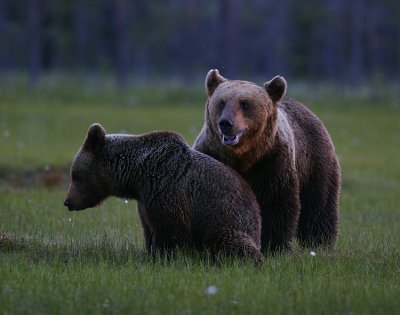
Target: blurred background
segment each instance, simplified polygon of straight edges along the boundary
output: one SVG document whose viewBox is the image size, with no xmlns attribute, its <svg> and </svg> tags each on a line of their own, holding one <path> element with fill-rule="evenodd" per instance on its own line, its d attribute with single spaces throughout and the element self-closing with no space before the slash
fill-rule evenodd
<svg viewBox="0 0 400 315">
<path fill-rule="evenodd" d="M 0 314 L 148 314 L 150 306 L 152 314 L 399 314 L 400 201 L 400 0 L 218 0 L 0 0 Z M 184 261 L 171 264 L 171 268 L 148 263 L 135 202 L 110 198 L 99 208 L 70 213 L 62 204 L 70 181 L 69 167 L 92 122 L 100 122 L 109 133 L 141 133 L 161 129 L 179 132 L 191 146 L 204 123 L 204 80 L 209 68 L 218 68 L 226 78 L 248 80 L 261 84 L 279 73 L 288 81 L 288 95 L 307 105 L 325 124 L 333 140 L 341 165 L 343 182 L 340 203 L 340 236 L 334 253 L 316 250 L 316 258 L 300 251 L 278 257 L 269 257 L 264 269 L 248 272 L 244 269 L 213 269 Z M 204 296 L 204 289 L 212 283 L 218 287 L 217 296 Z"/>
<path fill-rule="evenodd" d="M 26 75 L 31 86 L 38 85 L 45 74 L 70 75 L 83 75 L 93 79 L 106 75 L 111 76 L 119 87 L 125 87 L 131 82 L 150 81 L 156 78 L 167 79 L 185 83 L 202 80 L 209 68 L 218 68 L 225 77 L 248 79 L 259 78 L 265 80 L 277 74 L 283 75 L 291 81 L 324 82 L 340 87 L 344 85 L 355 86 L 378 81 L 394 82 L 400 80 L 400 0 L 317 0 L 298 1 L 290 0 L 275 1 L 265 0 L 171 0 L 167 1 L 157 0 L 146 1 L 128 0 L 19 0 L 0 0 L 0 73 L 2 77 L 16 73 Z"/>
</svg>

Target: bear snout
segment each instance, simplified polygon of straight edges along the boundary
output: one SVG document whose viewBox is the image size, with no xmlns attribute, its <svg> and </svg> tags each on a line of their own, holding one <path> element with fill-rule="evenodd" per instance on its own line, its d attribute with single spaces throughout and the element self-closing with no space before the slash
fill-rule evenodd
<svg viewBox="0 0 400 315">
<path fill-rule="evenodd" d="M 75 210 L 71 201 L 67 198 L 64 200 L 64 206 L 68 207 L 69 211 L 71 211 Z"/>
<path fill-rule="evenodd" d="M 233 124 L 230 120 L 226 119 L 221 119 L 218 124 L 220 129 L 221 133 L 226 134 L 230 134 L 234 125 Z"/>
<path fill-rule="evenodd" d="M 240 130 L 235 130 L 238 128 L 235 128 L 234 123 L 230 120 L 226 118 L 221 118 L 218 124 L 219 128 L 219 132 L 221 136 L 222 144 L 230 146 L 237 145 L 244 131 L 244 129 Z"/>
</svg>

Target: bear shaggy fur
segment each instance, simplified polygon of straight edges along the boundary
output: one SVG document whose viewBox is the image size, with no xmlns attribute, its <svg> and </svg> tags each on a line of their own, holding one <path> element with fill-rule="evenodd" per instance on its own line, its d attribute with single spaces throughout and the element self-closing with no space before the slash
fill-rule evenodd
<svg viewBox="0 0 400 315">
<path fill-rule="evenodd" d="M 290 248 L 291 242 L 296 236 L 302 246 L 315 246 L 322 245 L 330 247 L 336 242 L 338 227 L 338 199 L 341 182 L 340 168 L 331 139 L 322 122 L 301 103 L 284 97 L 286 92 L 286 81 L 278 75 L 262 87 L 250 82 L 224 79 L 217 70 L 210 70 L 206 79 L 206 89 L 208 96 L 205 113 L 205 123 L 194 145 L 194 149 L 211 156 L 238 171 L 251 186 L 256 196 L 262 212 L 262 251 L 278 251 Z"/>
<path fill-rule="evenodd" d="M 71 169 L 72 182 L 69 188 L 64 204 L 71 210 L 81 210 L 96 206 L 109 196 L 137 199 L 143 207 L 140 214 L 147 248 L 150 254 L 164 254 L 177 247 L 188 248 L 206 249 L 215 254 L 221 252 L 241 257 L 245 256 L 262 262 L 263 256 L 260 251 L 261 219 L 260 211 L 256 198 L 249 185 L 232 169 L 206 155 L 191 149 L 180 135 L 170 132 L 154 132 L 138 136 L 115 134 L 106 135 L 102 126 L 94 123 L 89 129 L 86 139 L 75 157 Z"/>
</svg>

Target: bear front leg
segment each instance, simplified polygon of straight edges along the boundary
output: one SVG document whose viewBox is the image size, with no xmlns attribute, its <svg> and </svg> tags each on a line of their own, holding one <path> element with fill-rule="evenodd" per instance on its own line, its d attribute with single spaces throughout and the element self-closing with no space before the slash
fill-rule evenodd
<svg viewBox="0 0 400 315">
<path fill-rule="evenodd" d="M 283 252 L 290 249 L 291 243 L 294 239 L 296 235 L 297 228 L 301 206 L 300 201 L 298 180 L 292 167 L 287 165 L 281 165 L 286 170 L 283 174 L 279 167 L 272 167 L 266 175 L 263 182 L 253 183 L 250 182 L 261 208 L 262 214 L 261 250 L 264 254 L 268 252 L 275 253 Z M 285 176 L 280 175 L 285 174 Z"/>
<path fill-rule="evenodd" d="M 153 232 L 148 222 L 148 220 L 146 214 L 146 210 L 143 204 L 139 202 L 137 202 L 137 208 L 139 216 L 141 221 L 143 232 L 145 244 L 145 247 L 149 255 L 153 254 L 152 253 Z"/>
</svg>

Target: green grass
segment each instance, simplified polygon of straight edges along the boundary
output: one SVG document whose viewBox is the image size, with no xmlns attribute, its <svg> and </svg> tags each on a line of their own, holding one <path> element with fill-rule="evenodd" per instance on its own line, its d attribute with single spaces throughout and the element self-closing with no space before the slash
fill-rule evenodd
<svg viewBox="0 0 400 315">
<path fill-rule="evenodd" d="M 8 84 L 0 88 L 0 314 L 219 314 L 396 314 L 400 308 L 400 228 L 400 117 L 399 102 L 360 96 L 346 96 L 322 95 L 312 98 L 299 95 L 325 122 L 333 138 L 342 165 L 343 185 L 341 200 L 340 234 L 336 249 L 332 252 L 315 249 L 315 257 L 295 246 L 292 252 L 276 257 L 268 257 L 263 267 L 255 268 L 249 263 L 226 261 L 216 265 L 195 254 L 181 254 L 168 262 L 160 261 L 152 262 L 146 255 L 135 203 L 112 198 L 99 208 L 70 213 L 62 205 L 67 183 L 61 181 L 49 187 L 30 177 L 45 168 L 67 170 L 91 123 L 100 122 L 111 132 L 140 133 L 156 129 L 169 129 L 182 133 L 189 143 L 193 142 L 203 123 L 203 94 L 201 89 L 187 90 L 177 87 L 153 90 L 145 85 L 121 93 L 110 87 L 85 90 L 77 84 L 69 84 L 65 90 L 47 85 L 39 91 L 31 91 Z M 208 295 L 205 290 L 213 284 L 217 289 L 216 295 Z"/>
</svg>

